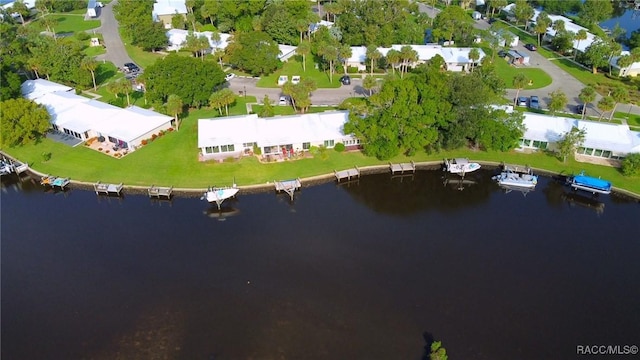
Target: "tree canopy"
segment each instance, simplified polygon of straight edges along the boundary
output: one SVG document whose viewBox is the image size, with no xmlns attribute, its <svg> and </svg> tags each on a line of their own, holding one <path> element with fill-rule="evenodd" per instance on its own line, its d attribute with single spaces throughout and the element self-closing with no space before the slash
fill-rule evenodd
<svg viewBox="0 0 640 360">
<path fill-rule="evenodd" d="M 225 50 L 229 57 L 229 61 L 240 69 L 249 73 L 255 76 L 273 72 L 277 67 L 280 61 L 278 58 L 280 51 L 278 45 L 267 33 L 254 31 L 245 33 L 241 32 L 234 35 L 232 41 Z"/>
<path fill-rule="evenodd" d="M 218 65 L 212 62 L 205 61 L 201 61 L 195 58 L 179 56 L 175 54 L 170 55 L 157 61 L 145 70 L 143 77 L 147 91 L 148 98 L 152 101 L 157 101 L 164 104 L 167 100 L 169 95 L 173 94 L 178 96 L 184 104 L 193 107 L 200 107 L 208 104 L 209 98 L 214 89 L 225 82 L 225 75 Z"/>
<path fill-rule="evenodd" d="M 16 146 L 30 143 L 41 137 L 50 127 L 50 115 L 44 107 L 24 98 L 17 98 L 15 99 L 10 99 L 0 102 L 0 108 L 2 112 L 2 120 L 0 123 L 0 145 Z"/>
</svg>

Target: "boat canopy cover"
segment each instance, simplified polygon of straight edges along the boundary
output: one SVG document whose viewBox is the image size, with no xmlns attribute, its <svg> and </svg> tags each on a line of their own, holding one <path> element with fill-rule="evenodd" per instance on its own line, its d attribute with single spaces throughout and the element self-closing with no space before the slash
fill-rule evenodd
<svg viewBox="0 0 640 360">
<path fill-rule="evenodd" d="M 574 177 L 574 184 L 581 185 L 593 188 L 607 190 L 611 190 L 611 182 L 601 179 L 583 175 L 579 175 Z"/>
</svg>

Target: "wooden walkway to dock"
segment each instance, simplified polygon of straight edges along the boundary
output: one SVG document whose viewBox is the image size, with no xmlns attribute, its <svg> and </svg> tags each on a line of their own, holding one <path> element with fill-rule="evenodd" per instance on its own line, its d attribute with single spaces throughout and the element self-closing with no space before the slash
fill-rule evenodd
<svg viewBox="0 0 640 360">
<path fill-rule="evenodd" d="M 397 173 L 403 174 L 406 172 L 410 172 L 415 173 L 416 168 L 415 164 L 412 160 L 410 163 L 401 163 L 397 164 L 389 163 L 389 167 L 392 174 L 393 175 Z"/>
<path fill-rule="evenodd" d="M 352 178 L 359 178 L 360 176 L 360 171 L 359 169 L 356 165 L 353 169 L 349 169 L 340 171 L 335 171 L 334 169 L 334 174 L 338 182 L 339 182 L 344 179 L 348 181 L 352 180 Z"/>
<path fill-rule="evenodd" d="M 299 189 L 301 186 L 301 182 L 299 178 L 296 179 L 279 181 L 274 181 L 275 189 L 278 193 L 279 192 L 283 191 L 290 195 L 291 200 L 293 201 L 294 197 L 295 190 Z"/>
<path fill-rule="evenodd" d="M 154 185 L 153 185 L 149 188 L 148 189 L 148 193 L 149 197 L 155 197 L 160 198 L 162 197 L 167 198 L 171 198 L 173 187 L 158 187 Z"/>
<path fill-rule="evenodd" d="M 121 191 L 123 188 L 123 183 L 117 184 L 109 184 L 98 182 L 94 185 L 94 189 L 97 195 L 103 194 L 108 195 L 114 194 L 120 196 Z"/>
</svg>

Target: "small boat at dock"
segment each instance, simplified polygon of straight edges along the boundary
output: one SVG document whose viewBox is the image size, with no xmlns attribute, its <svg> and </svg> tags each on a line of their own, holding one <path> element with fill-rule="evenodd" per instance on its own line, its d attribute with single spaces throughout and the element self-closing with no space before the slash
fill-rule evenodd
<svg viewBox="0 0 640 360">
<path fill-rule="evenodd" d="M 463 175 L 466 173 L 472 172 L 481 168 L 480 164 L 476 163 L 469 162 L 468 158 L 456 158 L 451 160 L 445 159 L 445 169 L 449 172 L 455 174 L 459 174 Z"/>
<path fill-rule="evenodd" d="M 572 188 L 576 190 L 581 190 L 590 192 L 594 194 L 596 193 L 603 194 L 611 194 L 612 185 L 609 181 L 598 178 L 588 176 L 581 172 L 580 174 L 573 176 L 567 178 L 567 181 Z"/>
<path fill-rule="evenodd" d="M 492 178 L 497 181 L 499 185 L 511 188 L 518 188 L 533 189 L 537 185 L 538 177 L 534 174 L 530 168 L 516 165 L 503 165 L 503 171 L 498 175 Z"/>
</svg>

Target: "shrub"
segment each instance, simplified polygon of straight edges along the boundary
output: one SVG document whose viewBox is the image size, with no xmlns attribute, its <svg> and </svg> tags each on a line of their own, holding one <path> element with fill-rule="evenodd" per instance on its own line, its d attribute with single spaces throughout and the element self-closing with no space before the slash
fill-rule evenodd
<svg viewBox="0 0 640 360">
<path fill-rule="evenodd" d="M 628 176 L 632 176 L 637 174 L 640 170 L 640 153 L 635 153 L 627 155 L 623 160 L 622 163 L 622 171 L 623 175 Z"/>
<path fill-rule="evenodd" d="M 256 155 L 262 155 L 261 148 L 258 146 L 254 144 L 253 149 L 253 153 Z"/>
<path fill-rule="evenodd" d="M 151 140 L 153 141 L 154 140 L 158 137 L 156 134 L 152 134 Z"/>
<path fill-rule="evenodd" d="M 345 145 L 342 143 L 337 143 L 336 145 L 335 143 L 334 150 L 337 152 L 343 152 L 345 149 Z"/>
<path fill-rule="evenodd" d="M 358 68 L 354 66 L 348 66 L 347 69 L 347 73 L 354 74 L 354 73 L 358 73 Z"/>
<path fill-rule="evenodd" d="M 87 33 L 83 31 L 81 31 L 76 33 L 76 38 L 81 41 L 89 40 L 90 39 L 90 35 Z"/>
<path fill-rule="evenodd" d="M 141 141 L 141 145 L 147 145 L 147 141 L 148 140 L 144 139 Z"/>
<path fill-rule="evenodd" d="M 100 147 L 99 146 L 98 151 L 102 151 L 104 149 Z"/>
<path fill-rule="evenodd" d="M 228 158 L 224 158 L 223 161 L 223 162 L 227 163 L 231 163 L 235 161 L 235 158 L 233 157 L 226 157 Z"/>
<path fill-rule="evenodd" d="M 110 150 L 106 150 L 105 153 L 108 154 L 110 153 Z"/>
<path fill-rule="evenodd" d="M 42 152 L 43 161 L 46 162 L 50 160 L 52 156 L 52 153 L 50 152 L 44 152 L 43 154 Z"/>
<path fill-rule="evenodd" d="M 311 146 L 309 150 L 309 152 L 313 155 L 317 155 L 319 152 L 319 148 L 316 146 Z"/>
</svg>

